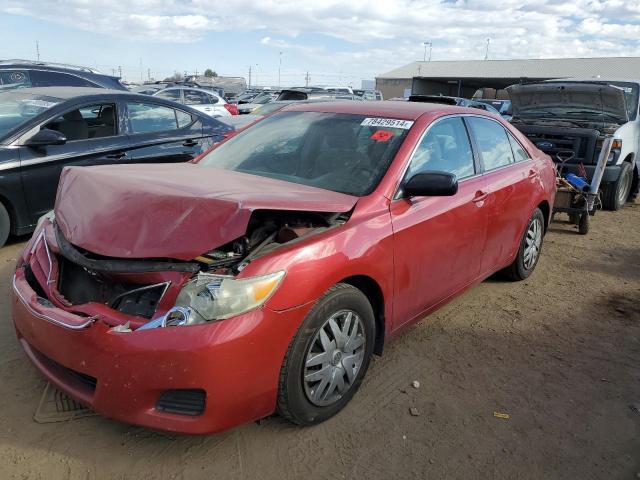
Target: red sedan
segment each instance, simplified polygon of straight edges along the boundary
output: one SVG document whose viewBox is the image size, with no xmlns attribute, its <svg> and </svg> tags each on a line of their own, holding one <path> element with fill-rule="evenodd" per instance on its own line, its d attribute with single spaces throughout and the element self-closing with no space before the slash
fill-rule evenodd
<svg viewBox="0 0 640 480">
<path fill-rule="evenodd" d="M 216 432 L 278 412 L 302 426 L 323 421 L 343 409 L 363 381 L 372 353 L 381 354 L 386 341 L 466 289 L 502 269 L 513 280 L 528 278 L 536 266 L 553 204 L 556 179 L 552 162 L 506 121 L 477 110 L 419 103 L 384 102 L 337 102 L 290 106 L 218 145 L 196 163 L 172 165 L 128 165 L 64 169 L 54 211 L 43 218 L 19 260 L 14 279 L 13 319 L 20 343 L 35 366 L 61 390 L 100 413 L 125 422 L 186 433 Z"/>
</svg>

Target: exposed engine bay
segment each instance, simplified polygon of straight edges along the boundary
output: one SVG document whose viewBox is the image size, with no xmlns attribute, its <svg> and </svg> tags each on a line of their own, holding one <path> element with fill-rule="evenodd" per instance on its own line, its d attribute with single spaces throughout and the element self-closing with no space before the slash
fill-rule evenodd
<svg viewBox="0 0 640 480">
<path fill-rule="evenodd" d="M 271 251 L 282 245 L 290 243 L 309 235 L 319 233 L 331 227 L 343 224 L 349 218 L 349 213 L 344 214 L 292 211 L 254 211 L 251 217 L 246 234 L 226 244 L 195 258 L 201 265 L 201 270 L 210 273 L 230 275 L 239 273 L 250 261 Z"/>
<path fill-rule="evenodd" d="M 621 126 L 616 123 L 605 123 L 593 120 L 561 119 L 514 117 L 511 122 L 518 129 L 538 148 L 551 157 L 555 162 L 562 161 L 575 164 L 579 163 L 592 164 L 596 162 L 605 137 L 613 134 Z"/>
</svg>

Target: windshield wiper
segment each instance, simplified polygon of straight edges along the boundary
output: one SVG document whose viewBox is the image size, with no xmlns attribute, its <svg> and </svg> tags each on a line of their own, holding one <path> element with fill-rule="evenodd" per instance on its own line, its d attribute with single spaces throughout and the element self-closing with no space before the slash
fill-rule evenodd
<svg viewBox="0 0 640 480">
<path fill-rule="evenodd" d="M 526 114 L 539 112 L 543 114 L 548 114 L 554 117 L 556 117 L 559 115 L 554 112 L 546 109 L 540 108 L 535 108 L 531 109 L 527 109 L 523 114 L 526 113 Z"/>
<path fill-rule="evenodd" d="M 616 120 L 621 120 L 621 118 L 613 114 L 607 112 L 592 110 L 575 110 L 567 113 L 572 114 L 590 114 L 594 115 L 607 116 Z"/>
</svg>

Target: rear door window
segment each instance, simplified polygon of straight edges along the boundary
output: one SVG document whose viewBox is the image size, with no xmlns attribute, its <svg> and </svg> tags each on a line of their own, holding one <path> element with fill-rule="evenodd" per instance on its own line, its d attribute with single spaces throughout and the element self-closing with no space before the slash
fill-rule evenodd
<svg viewBox="0 0 640 480">
<path fill-rule="evenodd" d="M 203 92 L 195 90 L 185 90 L 184 93 L 185 98 L 183 102 L 187 105 L 204 105 L 213 104 L 217 103 L 217 99 Z"/>
<path fill-rule="evenodd" d="M 178 102 L 180 102 L 180 90 L 163 90 L 156 94 L 158 97 Z"/>
<path fill-rule="evenodd" d="M 159 105 L 134 102 L 130 102 L 126 104 L 132 133 L 144 133 L 173 130 L 178 128 L 178 122 L 175 109 L 168 107 Z"/>
<path fill-rule="evenodd" d="M 26 87 L 30 87 L 31 83 L 30 79 L 29 72 L 25 71 L 15 70 L 2 70 L 0 73 L 0 90 L 4 89 Z"/>
<path fill-rule="evenodd" d="M 413 154 L 406 177 L 410 179 L 413 175 L 427 171 L 440 171 L 455 174 L 458 179 L 462 179 L 475 175 L 474 159 L 467 131 L 462 119 L 459 116 L 440 120 L 430 127 Z"/>
<path fill-rule="evenodd" d="M 515 162 L 511 146 L 505 130 L 498 122 L 488 119 L 477 117 L 468 117 L 467 121 L 470 126 L 480 153 L 484 168 L 487 171 L 506 166 Z"/>
</svg>

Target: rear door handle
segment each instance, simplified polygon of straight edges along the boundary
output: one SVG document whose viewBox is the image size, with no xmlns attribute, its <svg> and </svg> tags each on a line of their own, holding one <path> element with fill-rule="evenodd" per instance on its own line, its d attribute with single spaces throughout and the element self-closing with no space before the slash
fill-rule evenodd
<svg viewBox="0 0 640 480">
<path fill-rule="evenodd" d="M 111 159 L 121 159 L 126 157 L 126 152 L 117 152 L 115 153 L 106 155 L 106 158 Z"/>
<path fill-rule="evenodd" d="M 537 171 L 532 169 L 528 172 L 528 178 L 531 179 L 537 178 L 539 175 Z"/>
<path fill-rule="evenodd" d="M 475 203 L 477 203 L 483 201 L 488 197 L 488 193 L 483 191 L 479 191 L 481 190 L 477 191 L 473 199 L 471 200 Z"/>
<path fill-rule="evenodd" d="M 192 147 L 198 145 L 198 142 L 194 140 L 186 140 L 182 145 L 186 147 Z"/>
</svg>

